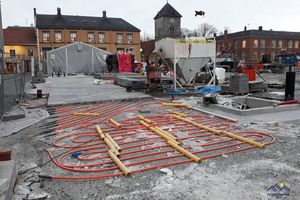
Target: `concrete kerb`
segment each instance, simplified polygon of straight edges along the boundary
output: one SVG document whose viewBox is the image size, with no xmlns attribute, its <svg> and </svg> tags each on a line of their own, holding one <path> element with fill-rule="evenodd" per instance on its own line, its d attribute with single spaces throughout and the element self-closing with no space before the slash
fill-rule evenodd
<svg viewBox="0 0 300 200">
<path fill-rule="evenodd" d="M 92 101 L 79 102 L 69 103 L 64 103 L 54 104 L 48 105 L 48 109 L 52 109 L 56 107 L 57 106 L 63 106 L 80 105 L 86 105 L 93 104 L 110 103 L 111 103 L 127 102 L 128 101 L 133 102 L 137 102 L 143 100 L 151 100 L 154 98 L 151 96 L 147 97 L 135 98 L 114 99 L 110 100 Z"/>
<path fill-rule="evenodd" d="M 17 172 L 16 163 L 14 160 L 9 160 L 11 161 L 0 161 L 0 199 L 3 200 L 11 200 L 13 195 L 13 190 L 16 180 L 17 176 Z"/>
</svg>

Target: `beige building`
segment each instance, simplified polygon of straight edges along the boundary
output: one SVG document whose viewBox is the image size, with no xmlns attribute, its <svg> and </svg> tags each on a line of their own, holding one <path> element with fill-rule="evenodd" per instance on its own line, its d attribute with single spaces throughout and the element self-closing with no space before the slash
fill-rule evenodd
<svg viewBox="0 0 300 200">
<path fill-rule="evenodd" d="M 59 9 L 58 7 L 56 15 L 51 15 L 37 14 L 34 8 L 35 23 L 38 37 L 38 45 L 43 59 L 45 59 L 46 53 L 47 51 L 67 45 L 74 42 L 82 42 L 93 45 L 96 47 L 107 51 L 113 53 L 120 51 L 130 51 L 135 55 L 135 59 L 139 61 L 141 57 L 140 52 L 140 30 L 124 20 L 120 18 L 108 18 L 105 10 L 102 17 L 94 17 L 78 16 L 62 15 L 60 7 Z"/>
<path fill-rule="evenodd" d="M 5 67 L 5 72 L 7 73 L 11 73 L 15 71 L 15 65 L 18 63 L 24 65 L 24 69 L 26 73 L 27 72 L 31 71 L 31 57 L 36 58 L 37 56 L 36 40 L 35 33 L 35 28 L 33 27 L 22 27 L 15 26 L 11 27 L 7 27 L 7 28 L 3 30 L 4 36 L 4 41 Z"/>
</svg>

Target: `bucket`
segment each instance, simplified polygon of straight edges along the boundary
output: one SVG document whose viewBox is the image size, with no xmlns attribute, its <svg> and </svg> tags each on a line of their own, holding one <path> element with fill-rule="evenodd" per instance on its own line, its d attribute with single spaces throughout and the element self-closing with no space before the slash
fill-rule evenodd
<svg viewBox="0 0 300 200">
<path fill-rule="evenodd" d="M 41 89 L 37 89 L 37 98 L 42 98 L 42 90 Z"/>
<path fill-rule="evenodd" d="M 249 81 L 255 81 L 256 79 L 256 73 L 255 69 L 243 69 L 243 72 L 242 73 L 246 75 L 248 75 Z"/>
</svg>

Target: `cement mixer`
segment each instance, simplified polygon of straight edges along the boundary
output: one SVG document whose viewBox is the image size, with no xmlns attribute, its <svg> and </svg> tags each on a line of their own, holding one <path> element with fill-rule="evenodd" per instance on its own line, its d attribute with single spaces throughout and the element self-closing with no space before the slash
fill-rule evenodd
<svg viewBox="0 0 300 200">
<path fill-rule="evenodd" d="M 216 44 L 215 40 L 203 39 L 204 38 L 181 39 L 177 39 L 168 38 L 157 41 L 155 44 L 155 48 L 154 52 L 173 70 L 176 78 L 176 81 L 182 84 L 189 84 L 194 79 L 198 72 L 209 63 L 214 62 L 216 55 Z"/>
</svg>

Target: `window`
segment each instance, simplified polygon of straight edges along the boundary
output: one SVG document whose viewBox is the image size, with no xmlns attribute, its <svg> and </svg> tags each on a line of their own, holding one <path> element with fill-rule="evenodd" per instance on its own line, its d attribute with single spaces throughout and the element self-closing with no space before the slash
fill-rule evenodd
<svg viewBox="0 0 300 200">
<path fill-rule="evenodd" d="M 12 57 L 16 56 L 16 52 L 15 49 L 10 49 L 10 56 Z"/>
<path fill-rule="evenodd" d="M 169 33 L 170 35 L 174 35 L 175 34 L 175 30 L 174 26 L 171 26 L 169 29 Z"/>
<path fill-rule="evenodd" d="M 260 48 L 265 48 L 265 40 L 260 40 Z"/>
<path fill-rule="evenodd" d="M 55 32 L 55 42 L 62 42 L 62 32 Z"/>
<path fill-rule="evenodd" d="M 161 28 L 158 28 L 158 35 L 161 35 Z"/>
<path fill-rule="evenodd" d="M 299 41 L 295 41 L 295 45 L 294 43 L 295 47 L 295 48 L 299 48 Z"/>
<path fill-rule="evenodd" d="M 257 60 L 258 56 L 258 52 L 254 52 L 253 55 L 253 59 L 256 60 Z"/>
<path fill-rule="evenodd" d="M 262 61 L 264 54 L 265 56 L 265 52 L 261 51 L 263 52 L 260 52 L 260 58 Z"/>
<path fill-rule="evenodd" d="M 243 40 L 242 43 L 242 48 L 246 48 L 246 40 Z"/>
<path fill-rule="evenodd" d="M 271 60 L 274 61 L 275 60 L 276 54 L 277 53 L 273 52 L 271 54 Z"/>
<path fill-rule="evenodd" d="M 131 34 L 127 34 L 127 44 L 132 44 L 133 42 L 133 35 Z"/>
<path fill-rule="evenodd" d="M 32 49 L 28 49 L 27 52 L 28 57 L 29 56 L 33 56 L 33 50 Z"/>
<path fill-rule="evenodd" d="M 282 40 L 279 40 L 278 43 L 278 48 L 282 48 L 283 47 L 283 43 Z"/>
<path fill-rule="evenodd" d="M 117 52 L 124 52 L 124 48 L 117 48 Z"/>
<path fill-rule="evenodd" d="M 70 32 L 70 36 L 71 42 L 76 42 L 77 38 L 77 33 L 75 32 Z"/>
<path fill-rule="evenodd" d="M 43 42 L 48 43 L 50 42 L 50 33 L 48 32 L 43 32 L 42 34 L 43 38 Z"/>
<path fill-rule="evenodd" d="M 123 34 L 122 33 L 118 33 L 117 36 L 117 42 L 118 44 L 123 43 Z"/>
<path fill-rule="evenodd" d="M 290 40 L 288 42 L 288 48 L 293 48 L 293 42 L 294 41 Z"/>
<path fill-rule="evenodd" d="M 132 46 L 131 48 L 127 48 L 126 51 L 127 52 L 134 54 L 134 48 Z"/>
<path fill-rule="evenodd" d="M 258 40 L 254 40 L 253 47 L 256 48 L 258 47 Z"/>
<path fill-rule="evenodd" d="M 272 48 L 276 48 L 276 40 L 272 40 Z"/>
<path fill-rule="evenodd" d="M 99 43 L 105 43 L 105 33 L 99 33 Z"/>
<path fill-rule="evenodd" d="M 237 49 L 238 47 L 238 42 L 236 40 L 234 43 L 234 48 Z"/>
<path fill-rule="evenodd" d="M 94 43 L 94 33 L 88 33 L 88 43 Z"/>
</svg>

